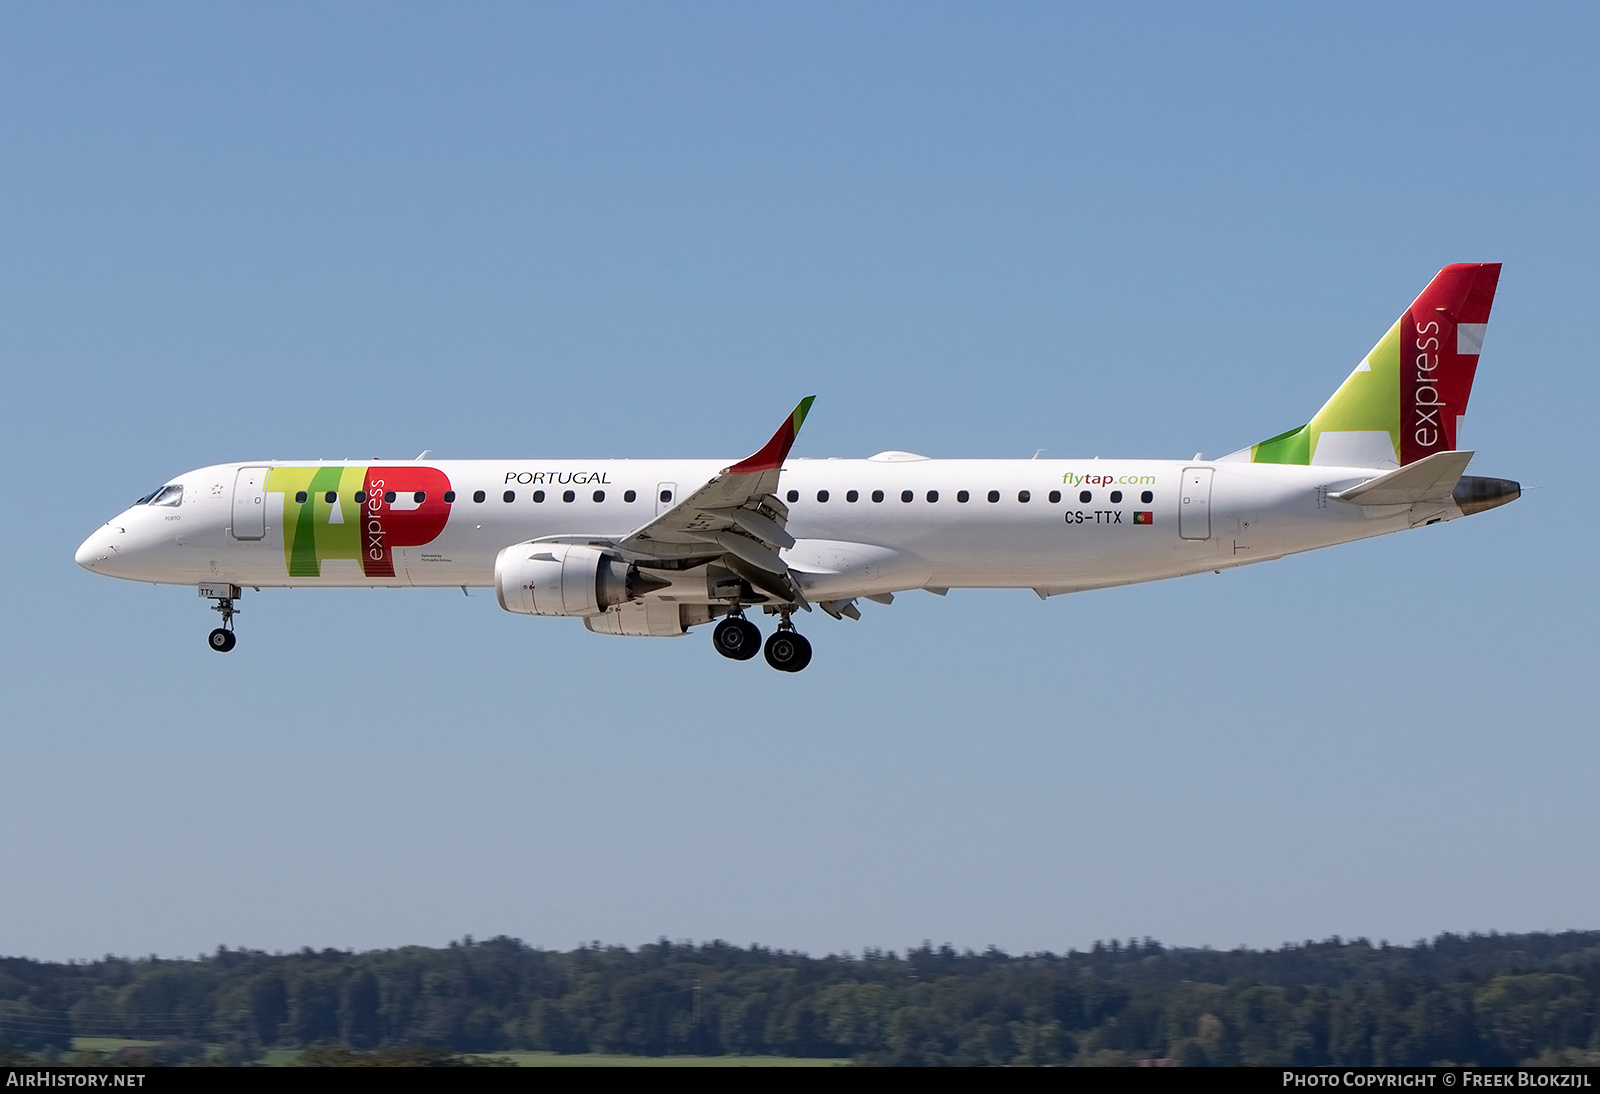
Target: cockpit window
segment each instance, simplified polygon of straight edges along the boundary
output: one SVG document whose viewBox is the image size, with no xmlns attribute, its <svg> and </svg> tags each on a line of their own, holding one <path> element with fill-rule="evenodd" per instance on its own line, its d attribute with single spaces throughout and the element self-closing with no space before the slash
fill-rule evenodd
<svg viewBox="0 0 1600 1094">
<path fill-rule="evenodd" d="M 183 487 L 179 485 L 166 485 L 134 504 L 148 504 L 152 505 L 176 507 L 181 505 L 183 496 Z"/>
<path fill-rule="evenodd" d="M 149 504 L 165 487 L 156 490 L 140 498 L 133 503 L 136 506 Z"/>
</svg>

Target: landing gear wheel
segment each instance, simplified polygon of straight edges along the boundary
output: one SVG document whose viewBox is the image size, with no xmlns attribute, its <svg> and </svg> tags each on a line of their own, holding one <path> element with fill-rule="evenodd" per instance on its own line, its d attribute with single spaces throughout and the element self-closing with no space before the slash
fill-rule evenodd
<svg viewBox="0 0 1600 1094">
<path fill-rule="evenodd" d="M 242 591 L 237 585 L 218 583 L 203 583 L 198 586 L 201 597 L 216 601 L 211 609 L 220 613 L 222 625 L 209 633 L 208 646 L 215 651 L 223 653 L 231 651 L 236 646 L 236 637 L 233 631 L 233 620 L 240 612 L 235 603 Z"/>
<path fill-rule="evenodd" d="M 765 643 L 764 652 L 767 663 L 773 668 L 787 672 L 800 672 L 810 663 L 812 656 L 812 646 L 806 638 L 793 630 L 780 630 L 771 635 Z"/>
<path fill-rule="evenodd" d="M 754 657 L 761 648 L 761 637 L 759 629 L 744 618 L 735 616 L 724 619 L 713 631 L 713 645 L 719 653 L 731 659 L 743 661 Z"/>
</svg>

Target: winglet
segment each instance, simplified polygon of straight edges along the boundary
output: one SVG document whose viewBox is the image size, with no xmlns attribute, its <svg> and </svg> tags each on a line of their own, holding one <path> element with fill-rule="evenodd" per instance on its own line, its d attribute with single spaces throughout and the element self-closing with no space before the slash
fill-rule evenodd
<svg viewBox="0 0 1600 1094">
<path fill-rule="evenodd" d="M 780 469 L 793 444 L 816 396 L 808 396 L 803 398 L 792 413 L 778 429 L 764 447 L 754 454 L 726 469 L 726 473 L 755 473 Z"/>
</svg>

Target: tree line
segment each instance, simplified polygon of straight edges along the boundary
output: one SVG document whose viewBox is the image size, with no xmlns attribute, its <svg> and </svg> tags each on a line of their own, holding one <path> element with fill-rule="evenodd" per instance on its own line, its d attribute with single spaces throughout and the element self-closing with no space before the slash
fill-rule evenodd
<svg viewBox="0 0 1600 1094">
<path fill-rule="evenodd" d="M 121 1037 L 175 1045 L 224 1044 L 229 1059 L 247 1061 L 270 1049 L 337 1045 L 360 1053 L 422 1045 L 459 1054 L 529 1050 L 666 1055 L 760 1054 L 844 1058 L 883 1064 L 971 1064 L 1392 1065 L 1600 1063 L 1600 931 L 1443 936 L 1404 947 L 1335 938 L 1265 950 L 1171 949 L 1151 940 L 1114 941 L 1063 954 L 958 951 L 948 946 L 815 957 L 766 947 L 658 942 L 633 949 L 595 944 L 557 953 L 505 938 L 367 952 L 307 949 L 287 954 L 223 948 L 199 959 L 116 958 L 64 963 L 0 958 L 0 1041 L 13 1050 L 49 1056 L 68 1050 L 74 1037 Z"/>
</svg>

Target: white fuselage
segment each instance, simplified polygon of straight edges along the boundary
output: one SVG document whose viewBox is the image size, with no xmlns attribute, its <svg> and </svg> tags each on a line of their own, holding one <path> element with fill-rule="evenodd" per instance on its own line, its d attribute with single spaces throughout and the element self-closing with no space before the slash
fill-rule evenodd
<svg viewBox="0 0 1600 1094">
<path fill-rule="evenodd" d="M 1261 561 L 1462 515 L 1456 505 L 1363 507 L 1328 499 L 1328 494 L 1381 473 L 1371 469 L 1213 461 L 1041 460 L 944 460 L 895 455 L 864 460 L 788 460 L 777 493 L 789 508 L 787 530 L 798 542 L 782 554 L 810 598 L 846 598 L 921 588 L 1033 588 L 1043 595 L 1159 579 Z M 620 538 L 644 525 L 717 474 L 726 462 L 699 460 L 476 460 L 387 462 L 383 468 L 432 476 L 454 493 L 447 507 L 431 498 L 442 525 L 426 544 L 386 546 L 390 574 L 373 575 L 354 557 L 325 557 L 295 565 L 296 535 L 352 536 L 364 513 L 350 486 L 368 464 L 266 461 L 205 467 L 171 481 L 183 488 L 180 504 L 136 504 L 94 533 L 78 551 L 78 562 L 98 573 L 139 581 L 192 585 L 218 581 L 248 587 L 492 586 L 496 557 L 508 545 L 551 536 Z M 263 486 L 273 469 L 344 478 L 331 505 L 319 490 L 307 502 Z M 686 603 L 707 600 L 703 578 L 689 574 L 651 595 Z M 246 479 L 257 483 L 255 498 L 242 496 Z"/>
</svg>

